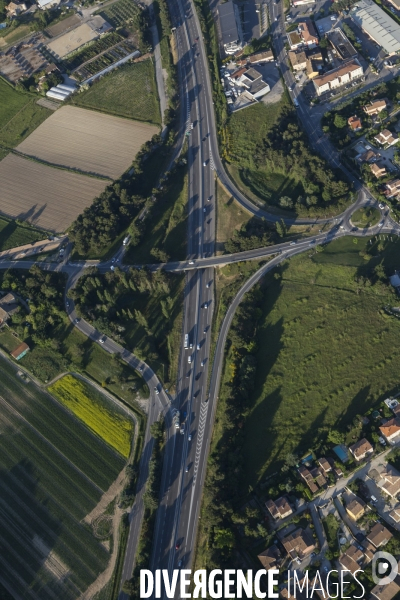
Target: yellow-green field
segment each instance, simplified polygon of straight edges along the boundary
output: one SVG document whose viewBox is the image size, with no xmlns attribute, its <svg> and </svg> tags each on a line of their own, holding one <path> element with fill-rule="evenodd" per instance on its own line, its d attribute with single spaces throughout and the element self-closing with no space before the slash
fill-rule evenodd
<svg viewBox="0 0 400 600">
<path fill-rule="evenodd" d="M 132 421 L 116 411 L 108 407 L 98 392 L 93 388 L 84 382 L 75 378 L 71 375 L 66 375 L 57 381 L 47 389 L 63 404 L 93 432 L 123 456 L 127 458 L 130 453 L 131 444 L 133 433 L 133 425 Z"/>
</svg>

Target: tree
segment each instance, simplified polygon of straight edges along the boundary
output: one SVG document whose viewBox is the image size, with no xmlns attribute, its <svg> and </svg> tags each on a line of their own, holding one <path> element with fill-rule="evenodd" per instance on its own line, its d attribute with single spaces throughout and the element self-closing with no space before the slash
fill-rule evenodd
<svg viewBox="0 0 400 600">
<path fill-rule="evenodd" d="M 341 433 L 336 430 L 333 429 L 329 431 L 327 438 L 328 442 L 335 444 L 342 444 L 344 441 L 344 434 Z"/>
<path fill-rule="evenodd" d="M 342 116 L 337 113 L 335 116 L 334 121 L 335 128 L 336 127 L 340 129 L 344 128 L 347 124 L 347 122 L 346 118 Z"/>
<path fill-rule="evenodd" d="M 287 196 L 281 196 L 279 200 L 279 205 L 284 208 L 292 208 L 293 206 L 293 202 L 291 198 Z"/>
</svg>

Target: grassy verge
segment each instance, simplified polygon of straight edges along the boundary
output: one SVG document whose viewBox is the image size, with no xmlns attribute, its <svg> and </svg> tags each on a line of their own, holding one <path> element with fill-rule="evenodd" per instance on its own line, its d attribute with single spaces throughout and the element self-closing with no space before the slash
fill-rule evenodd
<svg viewBox="0 0 400 600">
<path fill-rule="evenodd" d="M 246 225 L 252 217 L 234 198 L 227 193 L 222 185 L 217 182 L 216 189 L 217 219 L 216 238 L 217 254 L 223 253 L 225 242 L 231 238 L 233 232 L 240 229 L 242 225 Z"/>
<path fill-rule="evenodd" d="M 75 96 L 71 101 L 75 105 L 101 111 L 107 113 L 160 125 L 161 121 L 153 60 L 149 59 L 138 63 L 127 63 L 106 75 L 96 82 L 87 90 Z"/>
</svg>

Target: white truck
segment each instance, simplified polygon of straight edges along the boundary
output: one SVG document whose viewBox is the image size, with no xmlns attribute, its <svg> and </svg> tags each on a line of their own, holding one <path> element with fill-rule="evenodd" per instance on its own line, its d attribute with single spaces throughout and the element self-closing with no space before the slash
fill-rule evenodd
<svg viewBox="0 0 400 600">
<path fill-rule="evenodd" d="M 124 238 L 123 243 L 124 247 L 125 246 L 129 243 L 130 239 L 130 236 L 128 235 Z"/>
<path fill-rule="evenodd" d="M 187 349 L 188 349 L 189 343 L 189 335 L 187 334 L 185 334 L 184 343 L 184 348 Z"/>
</svg>

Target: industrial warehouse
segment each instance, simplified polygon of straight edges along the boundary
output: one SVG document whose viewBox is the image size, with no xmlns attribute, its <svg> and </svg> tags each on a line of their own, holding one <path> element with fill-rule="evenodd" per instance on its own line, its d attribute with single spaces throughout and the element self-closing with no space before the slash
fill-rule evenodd
<svg viewBox="0 0 400 600">
<path fill-rule="evenodd" d="M 361 0 L 351 9 L 350 14 L 354 22 L 362 29 L 380 46 L 389 54 L 398 53 L 400 50 L 400 26 L 382 9 L 372 0 Z"/>
</svg>

